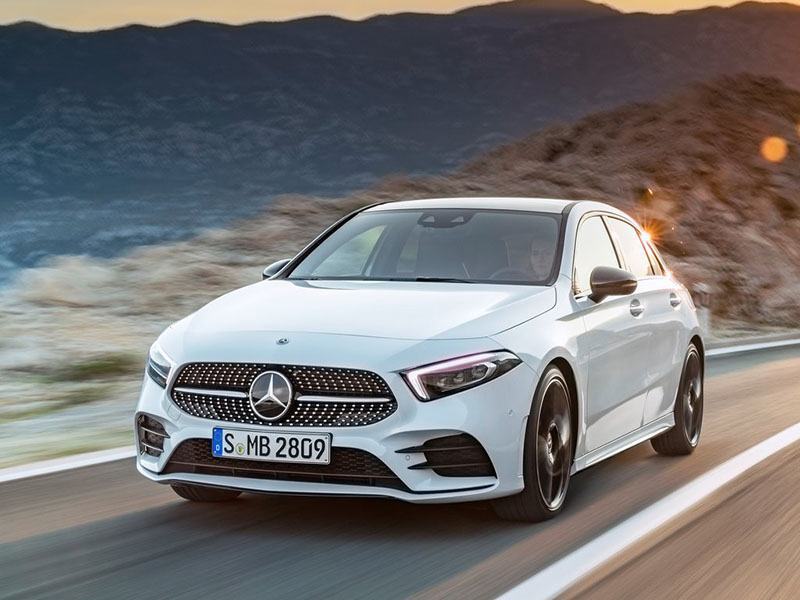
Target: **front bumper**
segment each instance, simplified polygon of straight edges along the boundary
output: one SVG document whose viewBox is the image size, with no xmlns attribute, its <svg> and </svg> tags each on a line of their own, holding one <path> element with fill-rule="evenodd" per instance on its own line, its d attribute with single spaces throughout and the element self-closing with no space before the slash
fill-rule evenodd
<svg viewBox="0 0 800 600">
<path fill-rule="evenodd" d="M 370 425 L 350 427 L 307 427 L 245 426 L 195 417 L 182 412 L 171 400 L 167 392 L 145 376 L 137 411 L 155 418 L 162 424 L 168 436 L 164 441 L 164 451 L 157 457 L 139 453 L 136 467 L 145 477 L 160 483 L 182 482 L 257 492 L 310 495 L 375 496 L 388 497 L 416 503 L 428 503 L 482 500 L 514 494 L 523 488 L 522 461 L 524 431 L 537 379 L 536 373 L 524 362 L 497 379 L 472 389 L 431 402 L 417 401 L 398 373 L 380 373 L 390 387 L 398 403 L 398 409 L 386 419 Z M 371 485 L 353 485 L 341 483 L 323 483 L 188 473 L 162 473 L 172 453 L 182 442 L 192 439 L 211 439 L 214 426 L 303 433 L 322 432 L 331 434 L 333 447 L 350 448 L 365 451 L 378 458 L 401 480 L 407 490 Z M 470 434 L 484 447 L 492 463 L 497 476 L 455 477 L 438 475 L 430 469 L 412 469 L 408 467 L 425 461 L 425 454 L 397 452 L 403 449 L 422 445 L 428 440 L 461 433 Z"/>
</svg>

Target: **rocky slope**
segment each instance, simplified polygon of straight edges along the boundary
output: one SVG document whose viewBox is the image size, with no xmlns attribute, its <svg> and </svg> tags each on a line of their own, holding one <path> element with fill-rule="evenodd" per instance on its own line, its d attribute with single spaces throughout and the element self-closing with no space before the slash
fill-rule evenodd
<svg viewBox="0 0 800 600">
<path fill-rule="evenodd" d="M 636 216 L 652 232 L 673 268 L 688 282 L 705 282 L 714 290 L 714 312 L 719 317 L 772 324 L 800 326 L 800 99 L 800 93 L 775 79 L 741 76 L 694 86 L 664 102 L 633 105 L 583 118 L 571 125 L 555 127 L 489 153 L 458 173 L 449 184 L 460 190 L 580 198 L 595 198 L 614 204 Z"/>
</svg>

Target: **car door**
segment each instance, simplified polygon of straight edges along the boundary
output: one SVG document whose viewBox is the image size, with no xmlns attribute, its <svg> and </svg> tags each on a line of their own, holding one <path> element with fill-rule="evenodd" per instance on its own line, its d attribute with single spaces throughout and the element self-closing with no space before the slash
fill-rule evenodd
<svg viewBox="0 0 800 600">
<path fill-rule="evenodd" d="M 633 225 L 618 218 L 607 218 L 607 224 L 626 264 L 626 269 L 637 275 L 638 283 L 636 294 L 643 310 L 642 321 L 650 330 L 650 340 L 648 355 L 648 391 L 644 409 L 643 423 L 647 424 L 670 412 L 676 395 L 688 338 L 680 310 L 682 302 L 689 300 L 672 278 L 667 275 L 654 250 Z"/>
<path fill-rule="evenodd" d="M 618 247 L 614 244 L 604 218 L 600 214 L 587 216 L 580 224 L 577 235 L 573 273 L 574 306 L 584 321 L 585 332 L 579 340 L 579 352 L 587 359 L 586 425 L 585 448 L 587 452 L 597 449 L 641 427 L 649 381 L 648 374 L 649 346 L 651 335 L 640 310 L 642 299 L 638 293 L 626 296 L 612 296 L 595 303 L 590 297 L 589 276 L 596 266 L 627 267 Z"/>
</svg>

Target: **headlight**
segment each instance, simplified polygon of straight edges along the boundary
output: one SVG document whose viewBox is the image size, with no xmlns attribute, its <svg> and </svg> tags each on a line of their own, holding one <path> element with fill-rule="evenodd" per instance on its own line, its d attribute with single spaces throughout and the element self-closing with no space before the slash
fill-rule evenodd
<svg viewBox="0 0 800 600">
<path fill-rule="evenodd" d="M 428 365 L 402 372 L 403 376 L 411 389 L 420 400 L 427 401 L 435 399 L 471 388 L 496 378 L 517 366 L 521 361 L 517 356 L 507 351 L 496 351 L 471 355 Z"/>
<path fill-rule="evenodd" d="M 157 344 L 153 344 L 149 353 L 147 367 L 147 373 L 151 379 L 161 387 L 165 389 L 173 363 L 173 362 L 160 348 Z"/>
</svg>

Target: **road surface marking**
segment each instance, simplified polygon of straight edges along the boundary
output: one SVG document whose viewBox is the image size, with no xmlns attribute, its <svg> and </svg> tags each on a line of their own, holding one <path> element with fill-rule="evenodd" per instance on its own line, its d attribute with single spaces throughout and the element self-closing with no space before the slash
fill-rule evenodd
<svg viewBox="0 0 800 600">
<path fill-rule="evenodd" d="M 82 454 L 38 462 L 7 468 L 0 470 L 0 483 L 59 472 L 134 457 L 137 453 L 132 445 L 124 447 Z"/>
<path fill-rule="evenodd" d="M 502 595 L 500 600 L 529 600 L 533 598 L 552 598 L 564 592 L 570 587 L 626 549 L 712 494 L 764 460 L 800 440 L 800 424 L 799 422 L 725 462 L 658 501 L 553 563 Z"/>
<path fill-rule="evenodd" d="M 800 345 L 800 338 L 784 340 L 744 344 L 734 346 L 709 349 L 706 353 L 706 357 L 709 358 L 732 355 L 747 352 L 780 348 L 789 346 Z"/>
<path fill-rule="evenodd" d="M 28 464 L 10 468 L 0 469 L 0 483 L 84 467 L 91 466 L 135 456 L 136 452 L 133 446 L 117 448 Z M 766 350 L 794 345 L 800 345 L 800 338 L 794 339 L 755 343 L 712 349 L 706 352 L 706 357 L 722 357 L 743 352 Z"/>
</svg>

